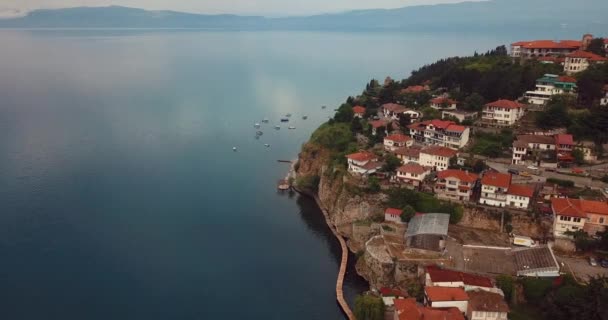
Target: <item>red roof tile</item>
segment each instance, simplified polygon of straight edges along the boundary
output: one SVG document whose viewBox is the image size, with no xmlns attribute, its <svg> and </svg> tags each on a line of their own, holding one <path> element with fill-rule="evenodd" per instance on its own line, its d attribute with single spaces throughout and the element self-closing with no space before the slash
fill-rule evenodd
<svg viewBox="0 0 608 320">
<path fill-rule="evenodd" d="M 571 83 L 575 83 L 578 81 L 574 78 L 569 76 L 561 76 L 556 79 L 560 82 Z"/>
<path fill-rule="evenodd" d="M 456 101 L 449 98 L 442 97 L 439 97 L 432 99 L 430 102 L 434 104 L 440 104 L 445 103 L 448 105 L 457 104 L 457 102 Z"/>
<path fill-rule="evenodd" d="M 410 157 L 415 158 L 419 158 L 420 154 L 420 153 L 422 149 L 418 147 L 409 147 L 411 148 L 403 147 L 405 148 L 400 148 L 394 151 L 396 153 L 394 154 Z"/>
<path fill-rule="evenodd" d="M 558 134 L 556 135 L 555 136 L 555 140 L 556 144 L 561 145 L 574 145 L 574 143 L 573 136 L 569 134 Z"/>
<path fill-rule="evenodd" d="M 608 59 L 599 55 L 589 52 L 585 51 L 581 51 L 579 50 L 567 55 L 566 57 L 569 58 L 579 58 L 586 59 L 590 61 L 604 61 L 608 60 Z"/>
<path fill-rule="evenodd" d="M 410 86 L 402 90 L 403 93 L 419 93 L 427 90 L 428 89 L 424 86 L 418 85 L 414 86 Z"/>
<path fill-rule="evenodd" d="M 501 108 L 512 109 L 521 108 L 526 106 L 518 102 L 509 100 L 502 99 L 486 104 L 486 106 L 497 107 Z"/>
<path fill-rule="evenodd" d="M 428 266 L 426 270 L 430 277 L 432 282 L 462 282 L 466 285 L 482 287 L 493 288 L 494 286 L 491 279 L 489 278 L 472 274 L 445 269 L 440 268 L 436 266 Z"/>
<path fill-rule="evenodd" d="M 379 158 L 374 154 L 369 152 L 363 151 L 365 152 L 359 152 L 347 155 L 346 157 L 349 159 L 356 161 L 362 162 L 366 161 L 370 161 Z"/>
<path fill-rule="evenodd" d="M 461 181 L 464 182 L 470 183 L 474 182 L 478 179 L 478 175 L 466 171 L 451 169 L 447 169 L 449 170 L 445 170 L 438 173 L 438 178 L 441 179 L 452 178 L 456 178 Z"/>
<path fill-rule="evenodd" d="M 366 110 L 364 107 L 360 106 L 356 106 L 352 108 L 354 113 L 357 114 L 364 114 Z"/>
<path fill-rule="evenodd" d="M 400 209 L 392 208 L 389 208 L 385 209 L 385 214 L 401 216 L 402 212 L 402 210 Z"/>
<path fill-rule="evenodd" d="M 387 287 L 383 287 L 379 290 L 382 296 L 388 297 L 392 296 L 393 297 L 407 297 L 408 295 L 404 292 L 400 290 L 396 289 L 392 289 Z"/>
<path fill-rule="evenodd" d="M 442 309 L 419 306 L 414 298 L 410 298 L 406 299 L 395 299 L 394 302 L 395 312 L 398 320 L 465 320 L 464 316 L 458 309 L 453 307 L 449 308 L 440 308 Z"/>
<path fill-rule="evenodd" d="M 578 205 L 578 199 L 560 198 L 551 198 L 551 206 L 554 214 L 557 215 L 575 217 L 586 218 L 586 215 Z"/>
<path fill-rule="evenodd" d="M 421 153 L 437 156 L 447 157 L 450 158 L 457 155 L 458 151 L 446 147 L 440 146 L 430 146 L 421 150 Z"/>
<path fill-rule="evenodd" d="M 383 120 L 374 120 L 376 121 L 371 121 L 370 124 L 372 127 L 378 129 L 376 128 L 386 127 L 388 123 L 389 122 L 387 122 Z"/>
<path fill-rule="evenodd" d="M 412 140 L 410 137 L 402 134 L 394 134 L 387 136 L 383 139 L 386 140 L 388 140 L 396 142 L 406 142 Z"/>
<path fill-rule="evenodd" d="M 510 187 L 511 181 L 511 174 L 506 174 L 495 172 L 491 172 L 491 171 L 485 173 L 481 181 L 482 185 L 486 185 L 498 187 L 506 189 Z"/>
<path fill-rule="evenodd" d="M 516 184 L 512 184 L 509 188 L 507 192 L 508 194 L 525 197 L 532 198 L 534 193 L 534 189 L 526 185 Z"/>
<path fill-rule="evenodd" d="M 413 162 L 411 162 L 407 164 L 402 166 L 397 169 L 397 172 L 407 173 L 420 174 L 430 171 L 430 169 Z"/>
<path fill-rule="evenodd" d="M 531 41 L 522 41 L 511 44 L 514 46 L 521 46 L 522 48 L 533 49 L 578 49 L 582 46 L 582 42 L 577 40 L 563 40 L 559 41 L 545 40 L 535 40 Z"/>
<path fill-rule="evenodd" d="M 482 290 L 474 290 L 466 293 L 469 295 L 469 307 L 472 311 L 493 312 L 500 312 L 504 313 L 509 312 L 509 308 L 507 303 L 505 301 L 503 296 L 497 293 L 489 292 Z"/>
<path fill-rule="evenodd" d="M 457 287 L 456 288 L 450 287 L 425 287 L 425 293 L 429 300 L 433 302 L 444 301 L 467 301 L 469 298 L 467 294 L 463 288 Z"/>
</svg>

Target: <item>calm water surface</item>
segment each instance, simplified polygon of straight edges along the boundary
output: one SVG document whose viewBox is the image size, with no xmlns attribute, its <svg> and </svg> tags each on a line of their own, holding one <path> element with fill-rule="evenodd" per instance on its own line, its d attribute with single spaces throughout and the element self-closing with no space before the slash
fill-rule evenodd
<svg viewBox="0 0 608 320">
<path fill-rule="evenodd" d="M 491 36 L 457 37 L 452 35 L 356 33 L 152 31 L 0 31 L 0 272 L 0 312 L 3 319 L 339 319 L 343 317 L 333 296 L 340 251 L 316 206 L 309 199 L 276 194 L 275 183 L 288 169 L 276 159 L 294 159 L 301 145 L 341 100 L 359 93 L 370 78 L 405 78 L 413 68 L 445 56 L 484 51 L 512 39 Z M 350 300 L 367 286 L 351 269 L 345 288 Z M 297 130 L 270 129 L 286 112 L 294 114 L 292 123 Z M 260 140 L 255 140 L 253 124 L 267 116 L 271 121 Z"/>
</svg>

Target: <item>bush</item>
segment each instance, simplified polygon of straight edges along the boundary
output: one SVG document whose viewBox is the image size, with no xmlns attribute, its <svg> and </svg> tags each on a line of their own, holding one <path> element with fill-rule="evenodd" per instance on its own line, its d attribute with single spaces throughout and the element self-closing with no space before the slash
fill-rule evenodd
<svg viewBox="0 0 608 320">
<path fill-rule="evenodd" d="M 384 304 L 381 298 L 376 297 L 369 295 L 358 295 L 355 299 L 354 313 L 357 320 L 384 320 Z"/>
<path fill-rule="evenodd" d="M 497 287 L 501 289 L 505 295 L 505 300 L 510 301 L 511 299 L 514 287 L 514 280 L 511 276 L 507 275 L 499 275 L 496 279 L 496 283 Z"/>
<path fill-rule="evenodd" d="M 410 205 L 407 205 L 403 210 L 401 215 L 400 216 L 402 222 L 409 222 L 411 219 L 415 214 L 416 213 L 414 208 Z"/>
<path fill-rule="evenodd" d="M 368 188 L 369 192 L 374 193 L 381 191 L 381 187 L 378 178 L 372 176 L 372 177 L 369 178 L 368 183 Z"/>
<path fill-rule="evenodd" d="M 548 178 L 547 181 L 549 183 L 553 183 L 558 185 L 562 187 L 567 187 L 569 188 L 574 187 L 574 182 L 569 180 L 565 180 L 554 178 Z"/>
<path fill-rule="evenodd" d="M 299 188 L 316 193 L 318 190 L 319 185 L 320 181 L 320 177 L 317 175 L 310 175 L 308 176 L 299 176 L 296 180 L 296 184 Z"/>
<path fill-rule="evenodd" d="M 527 300 L 531 303 L 539 303 L 546 294 L 548 293 L 552 286 L 552 280 L 544 278 L 525 278 L 523 281 L 524 293 Z"/>
</svg>

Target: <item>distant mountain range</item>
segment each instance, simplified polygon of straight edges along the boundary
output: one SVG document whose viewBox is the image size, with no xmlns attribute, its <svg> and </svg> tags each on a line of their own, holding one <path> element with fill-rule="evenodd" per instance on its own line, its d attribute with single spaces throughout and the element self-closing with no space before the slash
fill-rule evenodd
<svg viewBox="0 0 608 320">
<path fill-rule="evenodd" d="M 0 27 L 7 28 L 211 28 L 241 30 L 261 30 L 270 29 L 293 30 L 338 30 L 343 31 L 372 30 L 443 31 L 509 30 L 513 29 L 530 31 L 564 29 L 574 32 L 605 32 L 608 28 L 608 20 L 605 15 L 608 10 L 608 0 L 494 0 L 483 2 L 467 2 L 452 4 L 413 6 L 396 9 L 361 10 L 342 13 L 328 14 L 299 17 L 269 18 L 260 16 L 208 15 L 168 11 L 150 11 L 139 9 L 115 6 L 107 7 L 84 7 L 49 10 L 36 10 L 23 17 L 7 19 L 0 19 Z"/>
</svg>

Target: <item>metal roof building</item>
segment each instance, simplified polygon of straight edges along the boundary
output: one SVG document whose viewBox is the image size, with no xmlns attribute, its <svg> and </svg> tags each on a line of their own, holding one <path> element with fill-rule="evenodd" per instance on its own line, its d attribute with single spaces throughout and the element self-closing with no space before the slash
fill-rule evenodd
<svg viewBox="0 0 608 320">
<path fill-rule="evenodd" d="M 517 272 L 517 276 L 549 277 L 555 277 L 559 276 L 559 265 L 550 247 L 548 246 L 541 246 L 543 247 L 517 249 L 513 250 Z"/>
<path fill-rule="evenodd" d="M 410 221 L 405 235 L 406 238 L 415 236 L 420 235 L 433 235 L 446 236 L 448 232 L 449 221 L 450 215 L 441 213 L 428 213 L 424 214 L 418 214 L 413 217 Z"/>
</svg>

